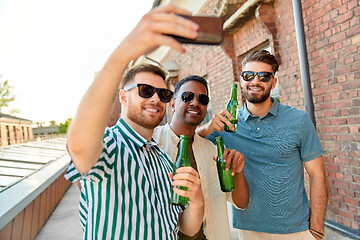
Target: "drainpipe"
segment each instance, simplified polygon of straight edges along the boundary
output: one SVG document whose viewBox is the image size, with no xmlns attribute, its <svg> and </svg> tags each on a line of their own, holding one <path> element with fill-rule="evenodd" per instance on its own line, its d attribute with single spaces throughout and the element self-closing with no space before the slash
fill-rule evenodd
<svg viewBox="0 0 360 240">
<path fill-rule="evenodd" d="M 316 127 L 314 112 L 314 106 L 312 97 L 312 93 L 310 77 L 308 61 L 306 45 L 305 37 L 303 20 L 302 11 L 301 0 L 292 0 L 295 24 L 296 33 L 298 50 L 299 55 L 300 67 L 304 96 L 305 105 L 305 109 L 308 115 L 312 121 L 315 127 Z"/>
</svg>

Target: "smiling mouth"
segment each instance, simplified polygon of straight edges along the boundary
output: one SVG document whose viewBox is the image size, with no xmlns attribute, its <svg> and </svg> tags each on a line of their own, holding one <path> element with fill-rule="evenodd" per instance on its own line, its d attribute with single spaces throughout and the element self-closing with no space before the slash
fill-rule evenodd
<svg viewBox="0 0 360 240">
<path fill-rule="evenodd" d="M 200 115 L 200 112 L 191 110 L 189 110 L 185 111 L 189 114 L 194 115 Z"/>
<path fill-rule="evenodd" d="M 261 87 L 248 87 L 248 90 L 252 92 L 258 92 L 263 91 L 263 88 Z"/>
<path fill-rule="evenodd" d="M 151 113 L 158 113 L 159 111 L 159 109 L 152 107 L 145 107 L 144 110 Z"/>
</svg>

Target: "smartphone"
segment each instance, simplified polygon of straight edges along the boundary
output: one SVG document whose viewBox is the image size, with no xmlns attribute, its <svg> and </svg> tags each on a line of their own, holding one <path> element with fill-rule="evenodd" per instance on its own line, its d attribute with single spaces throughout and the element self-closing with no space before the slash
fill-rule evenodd
<svg viewBox="0 0 360 240">
<path fill-rule="evenodd" d="M 224 38 L 223 24 L 223 20 L 221 17 L 207 16 L 197 16 L 179 15 L 185 18 L 189 19 L 199 25 L 198 37 L 195 39 L 190 39 L 177 36 L 173 35 L 168 35 L 174 37 L 175 39 L 181 43 L 190 44 L 197 44 L 214 45 L 218 45 L 222 43 Z"/>
</svg>

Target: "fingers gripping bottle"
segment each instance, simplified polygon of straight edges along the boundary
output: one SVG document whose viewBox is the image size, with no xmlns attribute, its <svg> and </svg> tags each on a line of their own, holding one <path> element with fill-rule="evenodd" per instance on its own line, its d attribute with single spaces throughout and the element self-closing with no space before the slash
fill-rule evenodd
<svg viewBox="0 0 360 240">
<path fill-rule="evenodd" d="M 232 120 L 230 120 L 233 126 L 234 126 L 234 130 L 232 131 L 226 124 L 225 127 L 225 131 L 228 132 L 235 132 L 237 131 L 238 119 L 239 105 L 237 99 L 237 84 L 233 83 L 235 84 L 232 84 L 231 93 L 230 99 L 227 105 L 227 109 L 228 111 L 232 116 Z"/>
<path fill-rule="evenodd" d="M 180 138 L 180 144 L 177 158 L 173 172 L 173 176 L 177 175 L 176 174 L 176 170 L 181 167 L 186 167 L 191 166 L 188 157 L 188 136 L 186 135 L 181 135 Z M 172 190 L 171 195 L 171 203 L 177 205 L 183 205 L 183 206 L 187 205 L 189 201 L 189 197 L 184 197 L 177 194 Z M 179 189 L 187 191 L 188 187 L 183 187 L 177 186 Z"/>
<path fill-rule="evenodd" d="M 224 192 L 229 192 L 233 191 L 235 187 L 233 175 L 232 177 L 231 173 L 231 165 L 229 170 L 227 171 L 225 170 L 226 166 L 226 162 L 225 164 L 223 157 L 224 153 L 224 147 L 223 140 L 221 136 L 218 137 L 216 137 L 217 147 L 218 152 L 217 167 L 220 184 L 221 190 Z"/>
</svg>

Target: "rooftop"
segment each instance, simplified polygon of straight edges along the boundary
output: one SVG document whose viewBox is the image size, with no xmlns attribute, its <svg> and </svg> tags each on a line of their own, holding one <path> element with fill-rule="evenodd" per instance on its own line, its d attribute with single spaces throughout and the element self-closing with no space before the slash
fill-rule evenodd
<svg viewBox="0 0 360 240">
<path fill-rule="evenodd" d="M 42 142 L 30 142 L 22 144 L 9 146 L 4 147 L 0 148 L 0 193 L 4 191 L 15 184 L 31 175 L 53 161 L 67 153 L 65 146 L 66 142 L 66 139 L 58 139 L 50 140 Z"/>
<path fill-rule="evenodd" d="M 26 119 L 13 116 L 5 114 L 0 113 L 0 118 L 8 118 L 17 120 L 26 121 L 33 122 L 30 120 Z"/>
<path fill-rule="evenodd" d="M 11 221 L 51 184 L 56 179 L 65 171 L 70 162 L 70 158 L 66 149 L 66 138 L 57 138 L 44 141 L 31 142 L 15 145 L 0 148 L 0 230 Z"/>
</svg>

